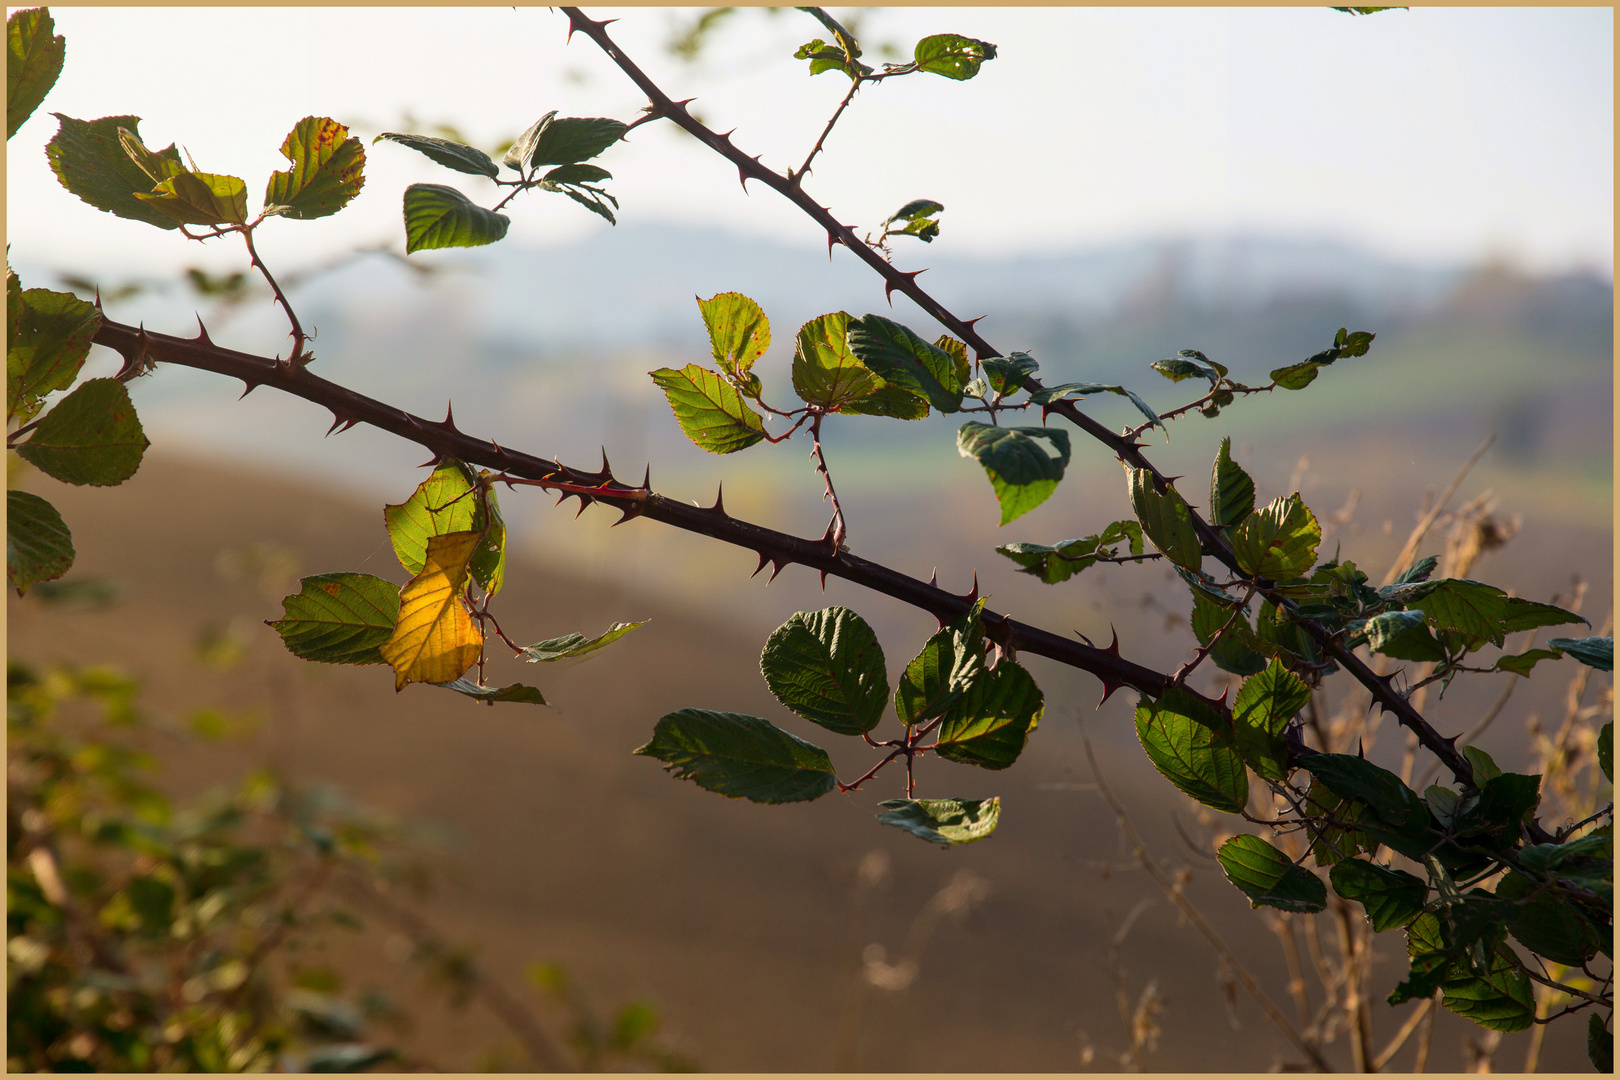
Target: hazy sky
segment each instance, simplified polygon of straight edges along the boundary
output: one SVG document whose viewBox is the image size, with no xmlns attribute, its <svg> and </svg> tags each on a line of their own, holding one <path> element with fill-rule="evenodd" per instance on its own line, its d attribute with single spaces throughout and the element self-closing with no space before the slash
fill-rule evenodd
<svg viewBox="0 0 1620 1080">
<path fill-rule="evenodd" d="M 967 84 L 920 74 L 864 90 L 836 129 L 806 188 L 847 223 L 870 228 L 907 200 L 926 196 L 946 204 L 942 242 L 959 251 L 1007 252 L 1110 243 L 1150 235 L 1257 230 L 1349 240 L 1387 254 L 1444 260 L 1503 255 L 1538 269 L 1613 268 L 1613 11 L 1607 8 L 1428 8 L 1355 18 L 1324 8 L 1181 9 L 905 8 L 867 12 L 859 32 L 870 48 L 947 30 L 996 42 L 1001 56 Z M 148 146 L 180 142 L 204 170 L 243 176 L 255 211 L 287 130 L 305 114 L 332 115 L 368 141 L 365 192 L 334 219 L 273 222 L 260 232 L 260 250 L 279 267 L 320 261 L 354 244 L 403 239 L 399 196 L 412 181 L 452 183 L 488 207 L 499 197 L 489 182 L 444 170 L 398 144 L 369 145 L 377 132 L 449 121 L 488 150 L 548 111 L 632 120 L 645 100 L 586 37 L 565 45 L 565 17 L 542 8 L 58 8 L 54 9 L 69 52 L 60 83 L 8 146 L 8 237 L 16 260 L 85 269 L 98 264 L 163 272 L 186 264 L 237 266 L 240 245 L 215 240 L 207 253 L 173 233 L 99 213 L 58 188 L 41 152 L 56 127 L 51 110 L 82 119 L 136 113 Z M 694 9 L 588 9 L 623 19 L 610 32 L 674 98 L 695 97 L 698 114 L 777 170 L 799 163 L 848 84 L 836 72 L 810 78 L 791 50 L 820 30 L 805 14 L 748 10 L 732 18 L 698 66 L 682 64 L 663 45 Z M 734 170 L 665 123 L 647 125 L 597 160 L 612 172 L 624 222 L 687 220 L 819 245 L 817 229 L 766 188 L 742 195 Z M 512 238 L 532 245 L 573 238 L 607 226 L 560 196 L 532 193 L 511 206 Z"/>
</svg>

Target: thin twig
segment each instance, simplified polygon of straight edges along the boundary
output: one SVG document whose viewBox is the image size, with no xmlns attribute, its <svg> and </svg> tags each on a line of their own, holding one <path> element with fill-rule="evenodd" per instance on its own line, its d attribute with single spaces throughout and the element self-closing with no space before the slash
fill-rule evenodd
<svg viewBox="0 0 1620 1080">
<path fill-rule="evenodd" d="M 1388 586 L 1410 565 L 1419 544 L 1442 512 L 1445 505 L 1495 440 L 1495 434 L 1487 437 L 1474 452 L 1412 531 L 1399 554 L 1388 570 L 1380 586 Z"/>
<path fill-rule="evenodd" d="M 812 455 L 816 469 L 824 479 L 825 487 L 825 499 L 831 502 L 834 516 L 831 532 L 831 542 L 834 547 L 841 550 L 847 537 L 847 529 L 845 517 L 834 488 L 832 478 L 824 456 L 820 435 L 820 429 L 824 414 L 817 412 L 811 421 L 809 430 L 812 440 Z"/>
<path fill-rule="evenodd" d="M 272 290 L 275 301 L 281 305 L 291 325 L 291 334 L 294 344 L 287 362 L 293 366 L 301 366 L 311 358 L 304 355 L 306 335 L 296 314 L 266 264 L 260 259 L 253 242 L 251 226 L 240 229 L 250 255 L 251 264 L 260 271 Z"/>
<path fill-rule="evenodd" d="M 1410 1014 L 1402 1027 L 1380 1053 L 1372 1060 L 1370 1072 L 1380 1072 L 1401 1048 L 1434 1006 L 1436 1000 L 1432 997 L 1423 1000 Z"/>
<path fill-rule="evenodd" d="M 822 150 L 824 142 L 841 116 L 852 100 L 864 80 L 860 78 L 852 79 L 850 88 L 829 120 L 804 161 L 796 172 L 790 171 L 789 178 L 796 187 L 802 185 L 802 178 L 809 170 L 814 157 Z"/>
</svg>

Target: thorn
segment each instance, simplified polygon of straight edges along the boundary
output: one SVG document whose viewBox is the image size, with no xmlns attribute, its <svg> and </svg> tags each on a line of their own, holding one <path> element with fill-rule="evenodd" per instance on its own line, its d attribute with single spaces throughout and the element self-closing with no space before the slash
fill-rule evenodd
<svg viewBox="0 0 1620 1080">
<path fill-rule="evenodd" d="M 641 516 L 643 509 L 642 504 L 635 503 L 621 509 L 622 517 L 609 527 L 616 527 L 634 518 Z"/>
<path fill-rule="evenodd" d="M 199 328 L 199 332 L 194 340 L 198 341 L 205 345 L 211 346 L 213 345 L 199 314 L 197 317 Z"/>
<path fill-rule="evenodd" d="M 650 462 L 648 461 L 644 474 L 644 478 L 640 489 L 650 494 Z"/>
<path fill-rule="evenodd" d="M 1357 756 L 1364 759 L 1365 755 L 1362 739 L 1358 736 Z"/>
<path fill-rule="evenodd" d="M 885 294 L 892 309 L 892 293 L 895 287 L 894 282 L 886 277 L 885 282 Z M 927 272 L 927 267 L 921 270 L 910 272 L 899 272 L 898 276 L 906 278 L 912 282 L 923 272 Z"/>
<path fill-rule="evenodd" d="M 931 570 L 931 575 L 928 584 L 932 587 L 937 587 L 937 567 Z"/>
<path fill-rule="evenodd" d="M 246 397 L 250 393 L 258 387 L 262 383 L 254 382 L 243 378 L 244 385 L 244 389 L 239 397 L 239 401 Z"/>
<path fill-rule="evenodd" d="M 834 529 L 837 519 L 836 515 L 830 519 L 823 536 L 817 542 L 827 545 L 835 558 L 838 553 L 838 548 L 834 541 Z"/>
<path fill-rule="evenodd" d="M 490 443 L 495 448 L 495 457 L 505 465 L 512 463 L 512 458 L 508 451 L 507 451 L 491 438 Z"/>
<path fill-rule="evenodd" d="M 842 242 L 832 230 L 828 230 L 827 237 L 829 259 L 831 259 L 832 252 L 834 245 Z"/>
<path fill-rule="evenodd" d="M 786 560 L 779 561 L 772 559 L 773 571 L 767 581 L 768 586 L 787 564 Z"/>
<path fill-rule="evenodd" d="M 1110 646 L 1103 650 L 1108 653 L 1117 657 L 1120 653 L 1117 632 L 1111 624 L 1112 640 Z"/>
<path fill-rule="evenodd" d="M 717 495 L 715 504 L 709 508 L 705 508 L 708 512 L 717 514 L 722 517 L 727 517 L 726 512 L 723 507 L 723 483 L 717 486 Z"/>
<path fill-rule="evenodd" d="M 1231 687 L 1231 683 L 1229 682 L 1223 686 L 1221 696 L 1217 699 L 1218 703 L 1224 708 L 1227 702 Z"/>
<path fill-rule="evenodd" d="M 717 134 L 717 138 L 728 145 L 731 143 L 731 135 L 738 129 L 734 128 L 722 134 Z"/>
<path fill-rule="evenodd" d="M 576 512 L 576 519 L 582 515 L 584 509 L 588 506 L 589 502 L 588 497 L 578 493 L 570 493 L 574 497 L 578 498 L 580 503 L 579 509 Z"/>
<path fill-rule="evenodd" d="M 962 320 L 963 324 L 971 330 L 979 321 L 986 317 L 985 314 L 971 319 Z"/>
<path fill-rule="evenodd" d="M 418 468 L 435 468 L 442 461 L 442 455 L 435 451 L 433 457 L 426 462 L 420 464 Z"/>
<path fill-rule="evenodd" d="M 1090 638 L 1086 635 L 1077 630 L 1074 630 L 1075 635 L 1084 643 L 1089 647 L 1096 648 L 1096 647 Z"/>
<path fill-rule="evenodd" d="M 962 597 L 970 606 L 979 599 L 979 586 L 975 569 L 973 573 L 973 584 L 970 592 Z"/>
<path fill-rule="evenodd" d="M 820 570 L 821 584 L 821 588 L 824 594 L 825 590 L 827 575 L 827 570 Z"/>
<path fill-rule="evenodd" d="M 769 560 L 768 556 L 764 553 L 760 551 L 758 565 L 750 577 L 756 577 L 759 572 L 763 570 Z"/>
<path fill-rule="evenodd" d="M 671 102 L 671 107 L 685 112 L 685 107 L 697 99 L 694 96 L 689 98 Z"/>
<path fill-rule="evenodd" d="M 750 178 L 747 174 L 742 166 L 738 166 L 738 170 L 740 183 L 745 194 L 749 191 L 746 187 L 747 180 Z"/>
<path fill-rule="evenodd" d="M 447 398 L 447 408 L 446 417 L 441 425 L 451 432 L 460 434 L 455 425 L 453 417 L 452 404 Z"/>
<path fill-rule="evenodd" d="M 1100 709 L 1103 705 L 1113 693 L 1122 688 L 1125 684 L 1111 681 L 1107 679 L 1103 679 L 1103 693 L 1097 704 L 1096 708 Z"/>
<path fill-rule="evenodd" d="M 102 311 L 102 303 L 99 290 L 99 283 L 95 288 L 94 305 L 98 311 Z"/>
<path fill-rule="evenodd" d="M 347 417 L 333 409 L 334 420 L 326 435 L 329 436 L 336 432 L 346 431 L 358 422 L 358 418 Z"/>
</svg>

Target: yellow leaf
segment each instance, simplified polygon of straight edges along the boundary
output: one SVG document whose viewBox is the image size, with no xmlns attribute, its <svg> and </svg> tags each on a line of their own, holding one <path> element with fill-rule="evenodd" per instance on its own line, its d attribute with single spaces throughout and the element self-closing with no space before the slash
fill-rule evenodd
<svg viewBox="0 0 1620 1080">
<path fill-rule="evenodd" d="M 466 531 L 434 536 L 428 540 L 423 569 L 402 589 L 400 613 L 392 637 L 379 648 L 382 656 L 396 671 L 396 692 L 411 682 L 450 682 L 460 677 L 477 659 L 482 650 L 483 636 L 460 599 L 468 572 L 468 564 L 484 534 L 480 531 Z"/>
</svg>

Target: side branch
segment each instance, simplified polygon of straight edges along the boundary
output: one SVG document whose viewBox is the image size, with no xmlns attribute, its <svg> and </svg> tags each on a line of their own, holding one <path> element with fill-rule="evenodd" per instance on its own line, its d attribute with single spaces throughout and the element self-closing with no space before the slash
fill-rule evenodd
<svg viewBox="0 0 1620 1080">
<path fill-rule="evenodd" d="M 239 379 L 251 390 L 266 385 L 324 407 L 334 415 L 333 431 L 364 423 L 425 447 L 438 459 L 453 458 L 562 490 L 585 501 L 598 501 L 620 510 L 625 519 L 641 516 L 750 550 L 778 568 L 794 562 L 879 592 L 926 611 L 945 623 L 971 607 L 968 599 L 837 548 L 828 537 L 806 540 L 729 516 L 720 505 L 704 508 L 653 493 L 648 487 L 620 484 L 606 467 L 592 473 L 461 433 L 448 414 L 444 421 L 427 420 L 324 379 L 306 368 L 216 346 L 203 335 L 187 339 L 104 320 L 93 341 L 121 353 L 127 370 L 141 370 L 154 362 L 172 363 Z M 1167 675 L 1122 659 L 1115 651 L 1099 649 L 986 610 L 981 615 L 989 637 L 1010 649 L 1044 656 L 1095 675 L 1108 687 L 1129 686 L 1156 699 L 1170 686 Z"/>
</svg>

